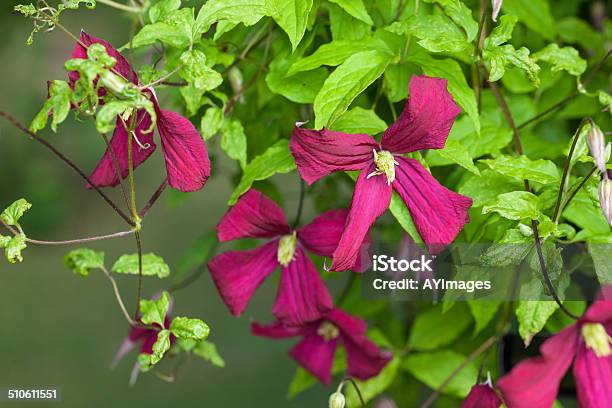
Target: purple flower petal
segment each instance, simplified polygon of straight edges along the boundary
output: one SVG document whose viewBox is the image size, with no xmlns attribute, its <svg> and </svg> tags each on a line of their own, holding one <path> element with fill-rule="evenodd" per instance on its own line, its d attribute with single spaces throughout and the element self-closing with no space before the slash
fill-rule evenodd
<svg viewBox="0 0 612 408">
<path fill-rule="evenodd" d="M 165 159 L 168 176 L 168 182 L 171 187 L 184 192 L 196 191 L 202 188 L 210 175 L 210 163 L 205 143 L 203 139 L 190 121 L 175 112 L 159 109 L 156 102 L 157 124 L 161 139 L 162 148 Z"/>
<path fill-rule="evenodd" d="M 218 237 L 221 242 L 229 241 L 242 238 L 268 238 L 288 234 L 290 230 L 280 207 L 273 201 L 255 189 L 251 189 L 240 197 L 236 204 L 226 213 L 217 226 Z"/>
<path fill-rule="evenodd" d="M 335 171 L 361 170 L 369 163 L 373 161 L 373 149 L 377 149 L 378 145 L 373 138 L 365 134 L 347 134 L 324 129 L 320 131 L 305 129 L 295 126 L 290 144 L 290 149 L 295 159 L 299 171 L 302 177 L 309 185 L 321 178 Z"/>
<path fill-rule="evenodd" d="M 135 344 L 135 342 L 128 337 L 126 337 L 123 341 L 116 353 L 111 364 L 111 369 L 115 368 L 117 365 L 126 354 L 134 348 Z"/>
<path fill-rule="evenodd" d="M 439 149 L 443 148 L 454 121 L 460 110 L 447 90 L 447 79 L 431 78 L 423 75 L 412 77 L 410 83 L 410 96 L 403 111 L 395 123 L 391 125 L 383 135 L 381 143 L 384 150 L 402 154 L 424 149 Z"/>
<path fill-rule="evenodd" d="M 308 256 L 298 246 L 296 250 L 294 259 L 287 266 L 282 268 L 282 274 L 276 300 L 271 313 L 283 324 L 297 326 L 319 319 L 333 308 L 333 303 L 328 290 Z"/>
<path fill-rule="evenodd" d="M 132 153 L 133 169 L 137 168 L 141 164 L 155 151 L 156 145 L 153 139 L 153 132 L 143 133 L 143 131 L 148 130 L 151 124 L 151 117 L 142 109 L 138 114 L 137 124 L 135 129 L 135 133 L 141 145 L 132 139 Z M 128 138 L 133 136 L 128 134 L 122 120 L 118 118 L 114 133 L 109 145 L 116 158 L 116 162 L 121 174 L 122 179 L 126 178 L 129 174 L 128 165 Z M 96 167 L 90 176 L 90 180 L 98 187 L 116 186 L 120 183 L 115 166 L 115 162 L 108 147 L 104 154 Z M 86 186 L 91 189 L 91 184 Z"/>
<path fill-rule="evenodd" d="M 572 325 L 545 341 L 540 348 L 541 356 L 526 359 L 518 364 L 507 374 L 499 380 L 497 384 L 507 406 L 513 408 L 540 408 L 551 407 L 556 398 L 561 380 L 571 364 L 575 354 L 578 332 L 576 325 Z"/>
<path fill-rule="evenodd" d="M 605 408 L 612 407 L 612 356 L 604 357 L 599 357 L 591 350 L 586 348 L 584 344 L 580 344 L 574 363 L 573 372 L 577 388 L 577 394 L 580 407 L 597 408 Z"/>
<path fill-rule="evenodd" d="M 346 350 L 347 358 L 347 374 L 362 380 L 366 380 L 377 375 L 386 365 L 390 361 L 392 357 L 390 353 L 382 351 L 372 342 L 366 337 L 367 327 L 366 323 L 362 320 L 356 317 L 352 316 L 340 309 L 336 308 L 326 318 L 340 329 L 340 338 Z"/>
<path fill-rule="evenodd" d="M 289 354 L 303 367 L 322 382 L 326 384 L 330 384 L 332 377 L 332 366 L 337 346 L 338 339 L 331 339 L 327 340 L 323 337 L 317 334 L 317 328 L 313 327 L 305 334 L 304 339 L 290 350 Z"/>
<path fill-rule="evenodd" d="M 389 206 L 392 190 L 391 186 L 387 185 L 387 178 L 383 175 L 374 176 L 368 179 L 367 176 L 375 170 L 376 166 L 372 163 L 362 171 L 356 183 L 350 210 L 341 239 L 333 255 L 332 269 L 336 271 L 351 269 L 357 262 L 361 252 L 361 248 L 371 226 L 375 221 Z"/>
<path fill-rule="evenodd" d="M 277 255 L 278 241 L 272 241 L 260 247 L 245 251 L 233 251 L 222 253 L 211 260 L 208 265 L 212 278 L 222 298 L 234 316 L 239 316 L 245 309 L 250 299 L 256 290 L 270 273 L 278 266 Z"/>
<path fill-rule="evenodd" d="M 300 335 L 303 329 L 299 327 L 293 326 L 285 326 L 277 321 L 268 325 L 261 325 L 257 323 L 251 323 L 251 333 L 254 335 L 271 338 L 277 339 L 294 337 Z"/>
<path fill-rule="evenodd" d="M 297 230 L 297 234 L 300 241 L 308 250 L 320 256 L 327 257 L 332 257 L 333 253 L 337 246 L 343 231 L 344 227 L 349 211 L 346 209 L 338 209 L 334 210 L 330 210 L 318 216 L 311 223 Z"/>
<path fill-rule="evenodd" d="M 607 323 L 612 323 L 612 301 L 602 300 L 598 300 L 593 302 L 584 315 L 581 319 L 581 322 L 586 322 L 601 323 L 605 325 Z"/>
<path fill-rule="evenodd" d="M 408 207 L 418 231 L 431 253 L 438 253 L 455 238 L 469 220 L 468 211 L 472 204 L 472 200 L 450 190 L 439 184 L 437 180 L 416 160 L 402 157 L 395 157 L 399 164 L 395 169 L 396 173 L 396 179 L 393 186 Z"/>
<path fill-rule="evenodd" d="M 462 403 L 461 408 L 499 408 L 503 403 L 492 387 L 487 384 L 479 384 L 472 387 L 470 392 L 466 398 Z"/>
</svg>

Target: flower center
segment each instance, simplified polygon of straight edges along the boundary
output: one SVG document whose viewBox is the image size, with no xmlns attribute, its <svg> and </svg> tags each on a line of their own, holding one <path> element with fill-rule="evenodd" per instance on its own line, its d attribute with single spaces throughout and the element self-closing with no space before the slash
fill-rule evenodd
<svg viewBox="0 0 612 408">
<path fill-rule="evenodd" d="M 586 347 L 592 349 L 597 356 L 598 357 L 607 357 L 612 355 L 612 348 L 611 350 L 612 337 L 607 332 L 604 326 L 599 323 L 584 323 L 581 328 L 581 333 L 586 343 Z"/>
<path fill-rule="evenodd" d="M 317 334 L 322 337 L 323 337 L 326 342 L 336 339 L 339 335 L 339 329 L 333 324 L 327 321 L 321 323 L 317 330 Z"/>
<path fill-rule="evenodd" d="M 296 232 L 295 231 L 292 233 L 281 237 L 279 242 L 277 254 L 277 259 L 280 264 L 285 267 L 294 259 L 297 242 Z"/>
<path fill-rule="evenodd" d="M 390 185 L 395 179 L 395 166 L 399 166 L 399 163 L 395 159 L 392 153 L 388 151 L 384 150 L 377 152 L 374 148 L 373 152 L 374 156 L 374 161 L 376 165 L 376 170 L 368 175 L 367 179 L 371 178 L 371 177 L 384 174 L 387 179 L 387 184 Z"/>
</svg>

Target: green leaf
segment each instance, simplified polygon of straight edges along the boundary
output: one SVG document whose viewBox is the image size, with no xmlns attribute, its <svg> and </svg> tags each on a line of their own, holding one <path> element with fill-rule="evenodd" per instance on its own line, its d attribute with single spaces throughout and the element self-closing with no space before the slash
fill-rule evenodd
<svg viewBox="0 0 612 408">
<path fill-rule="evenodd" d="M 22 250 L 26 249 L 27 245 L 26 240 L 26 236 L 22 234 L 18 234 L 11 238 L 7 243 L 5 237 L 3 237 L 4 247 L 5 245 L 5 256 L 9 263 L 23 262 L 23 258 L 21 252 Z"/>
<path fill-rule="evenodd" d="M 514 180 L 488 169 L 482 171 L 480 177 L 476 176 L 471 177 L 463 184 L 459 188 L 458 192 L 473 199 L 473 207 L 478 207 L 493 201 L 501 194 L 518 190 L 524 187 L 522 183 Z"/>
<path fill-rule="evenodd" d="M 154 365 L 158 363 L 163 357 L 165 353 L 169 350 L 171 345 L 170 338 L 170 331 L 165 329 L 158 332 L 156 341 L 152 347 L 152 353 L 150 356 L 150 365 Z"/>
<path fill-rule="evenodd" d="M 53 80 L 49 88 L 49 98 L 35 117 L 30 125 L 30 131 L 35 133 L 42 129 L 46 126 L 49 115 L 51 114 L 52 118 L 51 128 L 55 132 L 57 132 L 57 126 L 65 120 L 70 112 L 72 91 L 67 82 L 58 80 Z"/>
<path fill-rule="evenodd" d="M 269 148 L 262 154 L 256 157 L 244 168 L 243 175 L 239 183 L 233 192 L 228 202 L 228 205 L 234 205 L 237 201 L 239 197 L 251 188 L 253 182 L 260 180 L 264 180 L 276 174 L 283 173 L 287 173 L 294 170 L 296 167 L 294 159 L 289 150 L 289 141 L 285 139 L 279 141 Z"/>
<path fill-rule="evenodd" d="M 363 22 L 358 19 L 353 17 L 337 5 L 331 3 L 328 4 L 330 27 L 333 40 L 361 40 L 366 38 L 371 35 L 371 25 Z"/>
<path fill-rule="evenodd" d="M 234 119 L 224 121 L 221 130 L 221 147 L 227 154 L 231 158 L 238 161 L 240 165 L 240 167 L 244 169 L 247 163 L 247 141 L 243 126 L 239 120 Z"/>
<path fill-rule="evenodd" d="M 569 46 L 560 48 L 557 44 L 553 43 L 547 46 L 531 56 L 536 61 L 544 61 L 552 65 L 552 72 L 558 72 L 564 70 L 572 75 L 577 76 L 581 75 L 587 69 L 587 62 L 581 58 L 578 52 L 575 48 Z"/>
<path fill-rule="evenodd" d="M 127 46 L 134 48 L 150 45 L 160 41 L 172 47 L 180 49 L 188 47 L 193 42 L 194 34 L 194 13 L 192 8 L 185 8 L 173 11 L 161 16 L 159 21 L 143 26 L 141 30 L 135 35 Z"/>
<path fill-rule="evenodd" d="M 480 175 L 480 171 L 474 164 L 467 150 L 461 143 L 454 141 L 447 141 L 444 148 L 440 150 L 437 150 L 438 154 L 456 163 L 467 170 L 477 175 Z"/>
<path fill-rule="evenodd" d="M 76 274 L 83 276 L 88 276 L 91 269 L 104 269 L 104 253 L 95 251 L 88 248 L 80 248 L 70 251 L 64 258 L 64 263 L 65 267 L 72 270 Z"/>
<path fill-rule="evenodd" d="M 153 253 L 142 254 L 142 276 L 157 276 L 160 278 L 166 278 L 170 273 L 170 269 L 163 259 Z M 113 272 L 121 274 L 130 274 L 139 275 L 139 269 L 138 254 L 124 254 L 115 263 L 112 268 Z"/>
<path fill-rule="evenodd" d="M 506 42 L 511 39 L 514 28 L 518 20 L 517 16 L 511 15 L 504 15 L 500 17 L 500 21 L 498 25 L 493 29 L 490 35 L 486 38 L 484 46 L 487 48 L 492 48 L 500 45 Z"/>
<path fill-rule="evenodd" d="M 504 155 L 494 159 L 480 160 L 481 163 L 484 163 L 494 171 L 505 176 L 521 181 L 525 179 L 542 184 L 558 183 L 560 178 L 558 169 L 554 162 L 542 159 L 533 161 L 525 156 L 510 156 Z"/>
<path fill-rule="evenodd" d="M 557 333 L 576 322 L 574 319 L 566 314 L 561 309 L 557 309 L 557 310 L 548 320 L 545 327 L 549 332 L 553 333 Z M 582 316 L 586 309 L 587 305 L 586 301 L 580 300 L 573 301 L 569 300 L 562 303 L 571 312 L 578 316 Z"/>
<path fill-rule="evenodd" d="M 113 100 L 105 104 L 98 112 L 96 118 L 96 130 L 101 133 L 113 132 L 116 126 L 117 116 L 121 115 L 133 105 L 132 101 L 126 100 Z"/>
<path fill-rule="evenodd" d="M 145 324 L 156 324 L 161 327 L 165 327 L 164 322 L 170 303 L 170 297 L 169 292 L 163 291 L 159 299 L 155 300 L 140 299 L 140 311 L 142 314 L 141 321 Z"/>
<path fill-rule="evenodd" d="M 597 52 L 604 52 L 604 47 L 602 35 L 595 30 L 589 23 L 577 17 L 571 16 L 557 21 L 556 26 L 559 37 L 566 43 L 577 44 L 587 50 L 593 50 Z"/>
<path fill-rule="evenodd" d="M 193 350 L 194 354 L 195 354 L 207 361 L 211 362 L 214 366 L 219 367 L 225 367 L 225 361 L 218 352 L 217 348 L 215 344 L 207 340 L 198 343 Z"/>
<path fill-rule="evenodd" d="M 606 109 L 610 112 L 612 112 L 612 95 L 602 90 L 599 90 L 598 94 L 598 98 L 599 102 L 603 105 L 604 109 Z"/>
<path fill-rule="evenodd" d="M 438 3 L 444 10 L 447 15 L 459 26 L 463 28 L 467 36 L 467 40 L 471 42 L 475 39 L 478 32 L 478 24 L 473 18 L 471 10 L 460 0 L 425 0 L 429 3 Z"/>
<path fill-rule="evenodd" d="M 331 0 L 329 1 L 336 4 L 339 6 L 350 15 L 355 18 L 369 25 L 373 25 L 373 22 L 364 5 L 363 0 Z"/>
<path fill-rule="evenodd" d="M 0 214 L 0 218 L 7 224 L 10 226 L 19 226 L 19 221 L 23 214 L 31 208 L 32 204 L 26 200 L 26 199 L 22 198 L 15 201 Z"/>
<path fill-rule="evenodd" d="M 514 66 L 520 69 L 526 73 L 530 81 L 538 88 L 540 83 L 539 74 L 540 68 L 529 55 L 531 53 L 525 46 L 517 50 L 511 45 L 507 44 L 505 45 L 483 49 L 483 58 L 490 63 L 489 74 L 489 81 L 493 82 L 497 81 L 503 77 L 507 66 Z"/>
<path fill-rule="evenodd" d="M 555 21 L 550 12 L 548 0 L 513 0 L 503 2 L 503 10 L 509 14 L 517 16 L 519 20 L 526 25 L 532 30 L 538 33 L 548 40 L 553 40 L 556 34 Z"/>
<path fill-rule="evenodd" d="M 149 16 L 150 20 L 154 23 L 167 17 L 170 13 L 175 11 L 179 9 L 181 5 L 181 0 L 162 0 L 150 7 L 149 12 Z"/>
<path fill-rule="evenodd" d="M 378 117 L 374 111 L 358 107 L 352 109 L 347 111 L 341 116 L 334 123 L 331 129 L 335 131 L 353 134 L 357 134 L 362 133 L 371 135 L 375 135 L 384 132 L 388 126 L 382 119 Z"/>
<path fill-rule="evenodd" d="M 424 243 L 420 235 L 417 230 L 409 210 L 404 202 L 398 194 L 394 191 L 393 191 L 389 207 L 390 212 L 394 216 L 401 226 L 416 243 Z"/>
<path fill-rule="evenodd" d="M 181 317 L 175 317 L 172 321 L 170 327 L 170 331 L 178 338 L 198 340 L 205 340 L 209 336 L 210 330 L 209 326 L 200 319 Z"/>
<path fill-rule="evenodd" d="M 255 24 L 263 17 L 268 15 L 269 9 L 267 5 L 267 0 L 233 0 L 229 2 L 226 0 L 208 0 L 201 8 L 197 16 L 194 32 L 199 33 L 205 33 L 215 21 L 225 21 L 236 24 L 242 23 L 246 26 L 250 26 Z"/>
<path fill-rule="evenodd" d="M 514 191 L 516 192 L 507 193 L 499 195 L 495 201 L 488 205 L 483 206 L 482 214 L 487 214 L 493 212 L 499 213 L 504 218 L 515 220 L 520 220 L 526 218 L 534 220 L 539 218 L 540 214 L 539 207 L 540 203 L 538 197 L 529 192 L 521 191 Z"/>
<path fill-rule="evenodd" d="M 352 101 L 383 73 L 389 61 L 388 57 L 377 51 L 364 51 L 355 54 L 342 63 L 327 79 L 314 100 L 315 128 L 319 129 L 325 126 L 331 126 L 335 120 L 345 112 Z"/>
<path fill-rule="evenodd" d="M 292 64 L 293 60 L 280 57 L 272 61 L 269 68 L 269 71 L 265 78 L 266 83 L 272 92 L 283 96 L 295 103 L 312 103 L 327 77 L 327 71 L 322 68 L 312 70 L 288 77 L 286 77 L 287 71 Z"/>
<path fill-rule="evenodd" d="M 558 307 L 557 303 L 553 301 L 543 301 L 527 300 L 525 301 L 520 301 L 516 310 L 516 314 L 519 325 L 519 333 L 525 344 L 527 347 L 529 345 L 534 335 L 540 332 L 544 327 L 546 323 Z"/>
<path fill-rule="evenodd" d="M 450 375 L 460 366 L 465 363 L 466 357 L 453 351 L 447 350 L 427 353 L 420 353 L 409 355 L 404 361 L 402 367 L 431 388 L 437 390 Z M 439 392 L 459 397 L 466 397 L 473 385 L 478 372 L 477 365 L 472 361 L 465 366 L 450 382 L 444 389 Z"/>
<path fill-rule="evenodd" d="M 207 140 L 213 137 L 221 128 L 224 118 L 224 114 L 223 109 L 215 106 L 208 108 L 203 116 L 202 116 L 200 129 L 202 137 Z"/>
<path fill-rule="evenodd" d="M 432 15 L 418 14 L 410 17 L 406 20 L 394 23 L 387 27 L 387 30 L 400 35 L 409 34 L 419 39 L 418 44 L 424 48 L 431 52 L 460 52 L 471 49 L 472 45 L 467 41 L 465 33 L 459 28 L 448 18 L 440 14 Z"/>
<path fill-rule="evenodd" d="M 382 370 L 379 374 L 365 381 L 359 380 L 355 380 L 364 400 L 366 404 L 384 391 L 392 384 L 396 377 L 401 364 L 401 357 L 394 357 Z M 353 387 L 345 388 L 346 398 L 346 403 L 348 407 L 356 407 L 360 406 L 360 401 L 358 396 Z"/>
<path fill-rule="evenodd" d="M 190 51 L 186 51 L 181 55 L 180 60 L 183 65 L 180 72 L 181 76 L 189 83 L 193 85 L 197 90 L 204 92 L 217 88 L 222 83 L 223 79 L 219 73 L 206 65 L 206 57 L 204 53 L 198 50 L 192 50 Z"/>
<path fill-rule="evenodd" d="M 471 317 L 468 309 L 463 303 L 458 303 L 450 310 L 444 313 L 440 304 L 424 312 L 418 314 L 411 328 L 407 345 L 410 349 L 423 350 L 433 350 L 454 341 L 468 327 L 471 322 Z"/>
<path fill-rule="evenodd" d="M 294 52 L 304 35 L 305 32 L 309 14 L 313 4 L 313 0 L 267 0 L 267 5 L 271 16 L 276 22 L 287 34 L 291 43 Z"/>
<path fill-rule="evenodd" d="M 612 247 L 612 242 L 603 243 L 595 242 L 591 240 L 588 244 L 588 251 L 592 258 L 595 270 L 598 280 L 601 285 L 612 284 L 612 263 L 610 263 L 610 250 Z"/>
<path fill-rule="evenodd" d="M 490 300 L 473 300 L 467 302 L 473 317 L 476 323 L 474 329 L 474 335 L 479 333 L 486 328 L 496 314 L 502 301 Z"/>
</svg>

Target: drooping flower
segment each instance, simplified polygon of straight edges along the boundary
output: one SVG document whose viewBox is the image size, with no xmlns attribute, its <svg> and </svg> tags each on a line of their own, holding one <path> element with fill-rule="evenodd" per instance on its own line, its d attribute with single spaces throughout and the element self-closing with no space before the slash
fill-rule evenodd
<svg viewBox="0 0 612 408">
<path fill-rule="evenodd" d="M 608 223 L 612 226 L 612 180 L 608 179 L 607 171 L 604 176 L 600 182 L 599 189 L 599 195 L 600 207 L 604 216 Z"/>
<path fill-rule="evenodd" d="M 587 135 L 587 143 L 595 164 L 598 169 L 602 174 L 606 175 L 606 164 L 607 160 L 606 155 L 606 147 L 605 138 L 602 131 L 595 123 L 591 122 L 590 125 L 590 129 Z"/>
<path fill-rule="evenodd" d="M 153 102 L 157 118 L 157 128 L 159 133 L 170 186 L 181 191 L 189 192 L 198 190 L 204 186 L 210 174 L 210 164 L 205 143 L 192 123 L 184 117 L 172 111 L 162 110 L 159 106 L 154 89 L 151 87 L 143 90 Z M 133 168 L 139 167 L 156 149 L 152 131 L 147 132 L 151 125 L 151 116 L 143 110 L 139 110 L 126 118 L 117 117 L 117 123 L 109 146 L 116 157 L 122 179 L 128 176 L 128 139 L 133 137 L 132 150 Z M 113 69 L 118 74 L 135 85 L 140 86 L 138 76 L 129 63 L 114 47 L 104 40 L 91 36 L 81 31 L 80 42 L 76 44 L 71 56 L 74 59 L 87 59 L 87 47 L 95 43 L 104 45 L 108 54 L 117 61 Z M 99 187 L 116 186 L 121 182 L 117 176 L 111 152 L 107 149 L 89 179 Z M 77 72 L 69 72 L 70 85 L 74 85 L 80 76 Z M 102 88 L 99 94 L 101 98 L 107 92 Z M 125 126 L 135 126 L 131 133 Z"/>
<path fill-rule="evenodd" d="M 467 211 L 472 203 L 471 199 L 451 191 L 439 184 L 431 174 L 415 159 L 403 157 L 403 154 L 425 149 L 439 149 L 443 148 L 454 120 L 460 111 L 447 90 L 447 80 L 418 76 L 410 80 L 410 97 L 397 121 L 386 130 L 380 144 L 367 134 L 348 134 L 327 130 L 310 130 L 295 126 L 290 146 L 302 178 L 310 184 L 335 171 L 361 171 L 356 183 L 350 211 L 343 234 L 333 256 L 332 270 L 343 270 L 351 267 L 359 253 L 364 238 L 373 223 L 389 206 L 392 190 L 396 190 L 409 209 L 418 231 L 431 253 L 438 252 L 455 238 L 469 219 Z"/>
<path fill-rule="evenodd" d="M 280 265 L 282 269 L 280 284 L 272 313 L 283 323 L 297 325 L 318 319 L 332 308 L 332 298 L 306 252 L 307 250 L 321 256 L 331 256 L 338 243 L 347 215 L 347 210 L 331 210 L 317 217 L 308 225 L 293 231 L 287 223 L 280 207 L 258 191 L 251 189 L 240 198 L 221 220 L 217 226 L 219 241 L 224 242 L 242 238 L 269 238 L 270 242 L 251 250 L 225 252 L 212 259 L 208 265 L 213 279 L 221 296 L 233 315 L 238 316 L 244 311 L 251 297 L 262 282 Z"/>
<path fill-rule="evenodd" d="M 466 398 L 462 403 L 461 408 L 498 408 L 503 404 L 500 398 L 489 382 L 482 384 L 477 384 L 472 387 L 470 392 Z"/>
<path fill-rule="evenodd" d="M 276 322 L 269 325 L 251 324 L 251 330 L 254 335 L 277 339 L 301 336 L 302 340 L 289 351 L 290 356 L 309 372 L 325 384 L 330 384 L 332 377 L 332 365 L 337 348 L 341 344 L 345 347 L 347 358 L 347 375 L 365 380 L 377 375 L 391 359 L 391 353 L 381 350 L 366 337 L 367 326 L 364 321 L 347 313 L 340 309 L 334 308 L 324 317 L 316 321 L 299 326 L 286 327 L 280 322 Z"/>
<path fill-rule="evenodd" d="M 612 300 L 596 300 L 578 321 L 545 341 L 540 348 L 541 356 L 526 359 L 518 364 L 506 375 L 499 380 L 497 384 L 508 408 L 548 408 L 552 406 L 556 398 L 561 380 L 573 361 L 573 374 L 576 382 L 579 405 L 584 408 L 612 407 Z"/>
</svg>

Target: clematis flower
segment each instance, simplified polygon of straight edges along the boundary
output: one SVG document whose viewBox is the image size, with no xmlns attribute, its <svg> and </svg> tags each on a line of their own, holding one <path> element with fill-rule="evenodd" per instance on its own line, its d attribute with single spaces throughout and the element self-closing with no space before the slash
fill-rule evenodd
<svg viewBox="0 0 612 408">
<path fill-rule="evenodd" d="M 337 348 L 341 343 L 346 350 L 347 360 L 347 375 L 365 380 L 377 375 L 391 359 L 391 353 L 380 349 L 366 337 L 367 326 L 364 321 L 347 313 L 340 309 L 334 308 L 325 316 L 319 320 L 296 327 L 285 326 L 280 322 L 276 322 L 269 325 L 251 324 L 251 332 L 255 335 L 277 339 L 301 336 L 302 340 L 289 351 L 290 356 L 309 372 L 325 384 L 330 384 L 332 377 L 332 366 Z"/>
<path fill-rule="evenodd" d="M 502 405 L 502 401 L 490 384 L 490 381 L 483 384 L 477 384 L 472 387 L 469 394 L 462 403 L 461 408 L 498 408 Z"/>
<path fill-rule="evenodd" d="M 196 191 L 203 187 L 210 174 L 210 164 L 204 140 L 190 121 L 177 113 L 160 108 L 153 87 L 142 90 L 149 95 L 153 102 L 157 118 L 157 129 L 159 133 L 170 186 L 184 192 Z M 126 118 L 117 117 L 117 123 L 109 145 L 117 160 L 122 179 L 128 176 L 128 141 L 130 137 L 134 138 L 132 145 L 132 161 L 135 168 L 145 161 L 156 149 L 152 131 L 148 131 L 151 126 L 151 116 L 143 110 L 139 110 Z M 81 31 L 80 42 L 76 44 L 71 56 L 74 59 L 87 59 L 87 49 L 83 47 L 96 43 L 104 45 L 108 54 L 117 60 L 113 71 L 135 85 L 140 86 L 137 74 L 122 55 L 106 41 L 89 35 Z M 90 177 L 91 181 L 98 187 L 115 186 L 121 183 L 116 173 L 112 155 L 108 148 Z M 69 72 L 70 85 L 74 85 L 80 76 L 77 72 Z M 128 132 L 126 126 L 134 125 L 134 131 Z M 107 92 L 101 88 L 99 95 L 101 97 Z"/>
<path fill-rule="evenodd" d="M 401 155 L 425 149 L 439 149 L 443 148 L 454 120 L 460 111 L 447 90 L 447 80 L 418 76 L 410 80 L 410 97 L 397 121 L 384 132 L 380 144 L 367 134 L 348 134 L 327 130 L 310 130 L 295 126 L 290 146 L 302 178 L 310 184 L 335 171 L 360 171 L 343 235 L 333 255 L 332 270 L 343 270 L 349 268 L 355 261 L 364 238 L 373 223 L 388 208 L 393 188 L 397 192 L 409 209 L 418 231 L 431 253 L 438 252 L 455 238 L 469 219 L 467 212 L 472 203 L 471 199 L 446 189 L 416 160 Z"/>
<path fill-rule="evenodd" d="M 599 300 L 594 302 L 583 316 L 575 323 L 545 341 L 540 348 L 541 356 L 526 359 L 518 364 L 506 375 L 499 380 L 497 384 L 508 408 L 548 408 L 552 406 L 556 398 L 561 380 L 573 361 L 573 374 L 576 382 L 579 405 L 584 408 L 612 407 L 612 301 Z"/>
<path fill-rule="evenodd" d="M 238 316 L 244 311 L 251 297 L 264 280 L 279 266 L 282 268 L 280 284 L 272 313 L 285 324 L 297 325 L 318 319 L 332 308 L 332 298 L 306 252 L 309 251 L 320 256 L 331 256 L 338 243 L 347 215 L 347 210 L 331 210 L 315 218 L 309 225 L 293 230 L 289 227 L 279 206 L 258 191 L 251 189 L 240 198 L 221 220 L 217 226 L 218 238 L 222 242 L 243 238 L 268 238 L 270 242 L 251 250 L 225 252 L 212 259 L 207 266 L 221 296 L 233 315 Z"/>
</svg>

